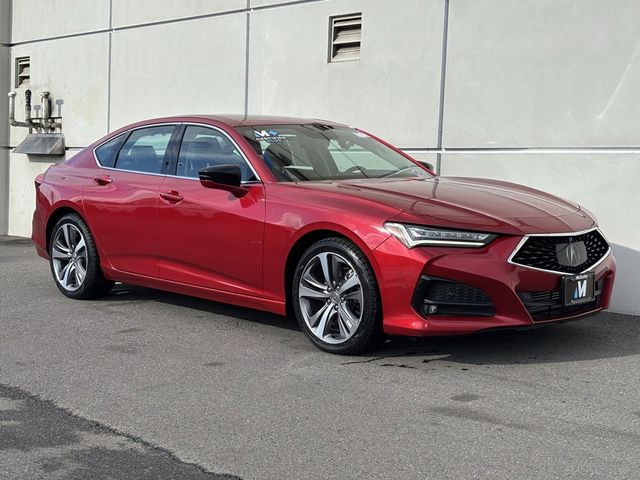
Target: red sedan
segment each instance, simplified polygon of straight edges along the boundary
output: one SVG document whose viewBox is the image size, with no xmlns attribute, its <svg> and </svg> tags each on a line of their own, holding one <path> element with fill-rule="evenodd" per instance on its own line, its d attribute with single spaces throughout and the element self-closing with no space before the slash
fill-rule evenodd
<svg viewBox="0 0 640 480">
<path fill-rule="evenodd" d="M 386 334 L 407 335 L 461 334 L 496 328 L 521 327 L 580 318 L 608 307 L 614 281 L 615 263 L 610 246 L 590 213 L 576 204 L 524 186 L 494 180 L 440 177 L 398 149 L 361 130 L 328 121 L 250 116 L 182 116 L 144 121 L 115 131 L 35 179 L 37 206 L 33 218 L 33 238 L 40 256 L 49 259 L 54 280 L 63 295 L 77 299 L 95 298 L 108 293 L 116 280 L 283 314 L 292 311 L 306 335 L 320 349 L 349 355 L 370 348 Z"/>
</svg>

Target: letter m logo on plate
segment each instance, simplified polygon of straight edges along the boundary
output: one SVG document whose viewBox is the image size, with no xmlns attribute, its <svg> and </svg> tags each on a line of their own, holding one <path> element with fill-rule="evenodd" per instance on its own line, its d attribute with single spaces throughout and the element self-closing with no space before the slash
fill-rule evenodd
<svg viewBox="0 0 640 480">
<path fill-rule="evenodd" d="M 576 286 L 573 297 L 575 299 L 583 298 L 586 296 L 587 292 L 587 280 L 585 279 L 586 280 L 581 280 L 576 283 Z"/>
</svg>

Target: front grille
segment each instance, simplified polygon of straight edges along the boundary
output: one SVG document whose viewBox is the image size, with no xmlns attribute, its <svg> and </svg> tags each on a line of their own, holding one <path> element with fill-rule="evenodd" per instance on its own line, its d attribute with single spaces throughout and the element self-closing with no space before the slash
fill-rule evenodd
<svg viewBox="0 0 640 480">
<path fill-rule="evenodd" d="M 446 279 L 422 275 L 414 293 L 413 304 L 415 310 L 426 316 L 434 314 L 445 315 L 474 316 L 495 316 L 495 310 L 490 298 L 483 290 L 467 284 Z M 429 307 L 436 306 L 436 312 L 430 314 Z"/>
<path fill-rule="evenodd" d="M 519 265 L 557 272 L 575 274 L 583 272 L 597 263 L 608 253 L 610 246 L 598 230 L 593 230 L 589 232 L 577 235 L 555 236 L 532 236 L 528 238 L 512 258 L 511 262 Z M 560 265 L 558 255 L 558 246 L 575 242 L 584 242 L 586 249 L 586 260 L 580 264 L 574 266 Z"/>
<path fill-rule="evenodd" d="M 604 279 L 602 278 L 595 283 L 594 301 L 578 305 L 564 306 L 563 304 L 561 292 L 557 290 L 526 292 L 518 292 L 518 296 L 529 313 L 533 321 L 543 321 L 575 315 L 593 310 L 599 306 Z"/>
</svg>

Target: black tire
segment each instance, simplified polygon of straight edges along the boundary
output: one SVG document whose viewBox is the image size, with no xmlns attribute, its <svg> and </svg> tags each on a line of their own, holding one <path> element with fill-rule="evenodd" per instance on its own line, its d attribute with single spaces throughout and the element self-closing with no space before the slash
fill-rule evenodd
<svg viewBox="0 0 640 480">
<path fill-rule="evenodd" d="M 346 239 L 337 237 L 331 237 L 317 242 L 307 249 L 298 262 L 293 278 L 292 293 L 291 301 L 296 318 L 301 328 L 312 343 L 319 348 L 330 353 L 346 355 L 358 354 L 372 348 L 380 343 L 383 337 L 382 332 L 382 315 L 380 297 L 374 272 L 368 260 L 362 251 L 352 242 Z M 330 254 L 328 258 L 339 257 L 340 261 L 345 260 L 351 265 L 341 267 L 355 271 L 361 287 L 362 299 L 357 310 L 361 316 L 359 323 L 349 338 L 340 343 L 328 343 L 317 336 L 307 322 L 303 313 L 303 299 L 299 298 L 302 277 L 315 259 L 325 254 Z M 318 309 L 322 309 L 324 300 L 312 299 L 318 302 Z M 339 304 L 334 306 L 337 315 L 340 308 Z M 327 306 L 333 300 L 326 299 Z M 338 318 L 334 317 L 334 322 L 338 323 Z M 311 316 L 306 312 L 307 317 Z"/>
<path fill-rule="evenodd" d="M 58 288 L 65 296 L 75 299 L 93 299 L 108 295 L 115 282 L 105 279 L 100 266 L 100 260 L 94 240 L 85 222 L 78 214 L 70 213 L 61 217 L 53 228 L 49 242 L 50 269 L 55 282 Z M 85 273 L 80 281 L 78 276 L 79 268 L 84 268 Z M 80 247 L 77 251 L 72 247 L 80 245 L 80 239 L 84 240 L 84 247 Z M 67 277 L 63 274 L 65 265 L 75 263 L 68 268 Z M 61 251 L 65 255 L 69 252 L 69 260 L 60 255 Z M 59 237 L 62 242 L 56 243 Z M 68 280 L 73 278 L 76 274 L 75 280 Z M 54 252 L 57 258 L 54 260 Z M 66 285 L 63 281 L 66 277 Z"/>
</svg>

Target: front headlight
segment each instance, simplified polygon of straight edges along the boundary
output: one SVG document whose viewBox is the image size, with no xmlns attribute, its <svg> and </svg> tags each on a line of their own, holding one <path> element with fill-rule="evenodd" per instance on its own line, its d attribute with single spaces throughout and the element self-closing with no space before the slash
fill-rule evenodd
<svg viewBox="0 0 640 480">
<path fill-rule="evenodd" d="M 391 222 L 386 222 L 384 225 L 385 229 L 403 243 L 406 247 L 411 248 L 422 245 L 427 246 L 440 246 L 463 247 L 478 248 L 486 246 L 498 236 L 494 234 L 477 232 L 452 230 L 415 225 L 410 225 Z"/>
</svg>

